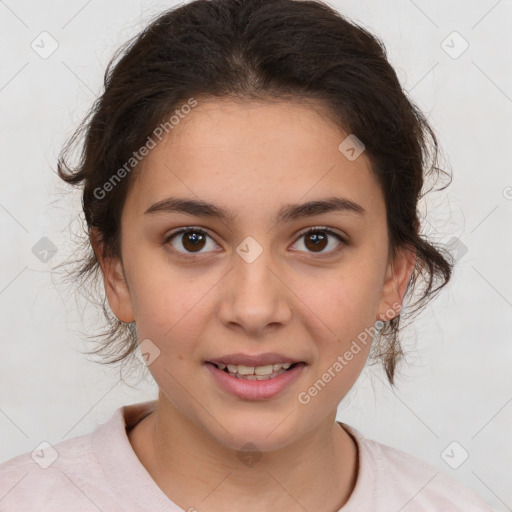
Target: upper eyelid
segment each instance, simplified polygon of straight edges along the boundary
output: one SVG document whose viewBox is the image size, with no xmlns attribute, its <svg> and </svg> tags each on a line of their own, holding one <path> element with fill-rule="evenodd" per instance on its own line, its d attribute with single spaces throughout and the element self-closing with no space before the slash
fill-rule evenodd
<svg viewBox="0 0 512 512">
<path fill-rule="evenodd" d="M 339 237 L 345 241 L 348 237 L 344 234 L 339 232 L 334 228 L 331 228 L 327 226 L 311 226 L 313 227 L 305 228 L 299 232 L 297 236 L 302 236 L 312 231 L 325 231 L 329 233 L 330 234 L 339 236 Z"/>
</svg>

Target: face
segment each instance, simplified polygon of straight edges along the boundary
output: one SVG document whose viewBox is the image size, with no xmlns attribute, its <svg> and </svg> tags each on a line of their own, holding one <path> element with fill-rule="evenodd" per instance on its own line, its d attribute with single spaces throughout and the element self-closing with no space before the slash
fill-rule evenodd
<svg viewBox="0 0 512 512">
<path fill-rule="evenodd" d="M 328 424 L 332 426 L 337 406 L 355 382 L 366 361 L 371 343 L 369 335 L 377 319 L 396 317 L 413 264 L 410 253 L 400 252 L 395 261 L 389 261 L 385 201 L 365 153 L 353 160 L 338 148 L 347 135 L 304 103 L 237 103 L 227 100 L 203 100 L 146 157 L 136 183 L 129 192 L 122 213 L 122 260 L 101 261 L 107 295 L 112 310 L 123 322 L 135 321 L 139 340 L 150 347 L 150 371 L 159 386 L 164 402 L 159 407 L 208 433 L 221 444 L 237 449 L 250 441 L 262 451 L 278 449 Z M 230 368 L 237 371 L 267 373 L 272 363 L 294 363 L 289 369 L 271 366 L 273 376 L 247 380 L 227 374 L 222 365 L 238 362 L 244 365 Z M 208 202 L 208 208 L 188 203 L 184 200 Z"/>
</svg>

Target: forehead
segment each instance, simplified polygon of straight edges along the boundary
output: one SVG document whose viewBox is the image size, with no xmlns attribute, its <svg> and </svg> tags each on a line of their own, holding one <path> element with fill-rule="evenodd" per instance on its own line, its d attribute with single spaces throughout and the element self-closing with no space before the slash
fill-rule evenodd
<svg viewBox="0 0 512 512">
<path fill-rule="evenodd" d="M 182 196 L 200 198 L 221 206 L 226 205 L 232 210 L 247 208 L 252 202 L 272 208 L 274 203 L 305 201 L 338 193 L 368 208 L 377 207 L 382 198 L 379 186 L 364 152 L 354 160 L 350 160 L 338 147 L 349 136 L 325 117 L 315 104 L 295 101 L 277 102 L 239 102 L 225 99 L 219 100 L 208 99 L 200 102 L 175 125 L 156 147 L 144 158 L 139 176 L 127 199 L 131 208 L 140 215 L 154 203 L 169 196 Z"/>
</svg>

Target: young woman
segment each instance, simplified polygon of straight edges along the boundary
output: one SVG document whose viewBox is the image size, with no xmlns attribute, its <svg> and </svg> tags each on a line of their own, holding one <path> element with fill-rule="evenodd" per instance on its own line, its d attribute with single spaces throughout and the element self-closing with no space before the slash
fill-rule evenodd
<svg viewBox="0 0 512 512">
<path fill-rule="evenodd" d="M 128 361 L 138 346 L 159 389 L 158 400 L 122 407 L 94 432 L 18 456 L 0 466 L 0 510 L 102 511 L 344 511 L 489 511 L 490 507 L 460 483 L 414 457 L 368 439 L 348 424 L 336 422 L 337 406 L 353 386 L 369 357 L 381 360 L 391 384 L 401 355 L 399 323 L 426 303 L 450 279 L 452 264 L 420 234 L 417 206 L 426 176 L 436 172 L 437 140 L 424 117 L 406 96 L 379 40 L 321 2 L 284 0 L 196 0 L 161 14 L 110 63 L 105 76 L 105 90 L 66 150 L 83 134 L 83 150 L 77 168 L 70 168 L 62 154 L 57 171 L 68 184 L 83 186 L 83 206 L 91 249 L 76 277 L 102 277 L 109 308 L 104 310 L 110 322 L 102 349 L 117 361 Z"/>
</svg>

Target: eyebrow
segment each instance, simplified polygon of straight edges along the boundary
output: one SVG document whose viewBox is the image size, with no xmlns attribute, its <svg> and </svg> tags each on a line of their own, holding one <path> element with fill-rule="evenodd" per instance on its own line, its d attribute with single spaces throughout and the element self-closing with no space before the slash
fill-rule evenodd
<svg viewBox="0 0 512 512">
<path fill-rule="evenodd" d="M 332 196 L 324 199 L 312 201 L 300 204 L 290 204 L 284 205 L 278 213 L 277 218 L 277 222 L 288 222 L 299 219 L 336 211 L 337 212 L 348 212 L 363 216 L 367 212 L 362 206 L 347 198 Z M 150 215 L 162 212 L 167 213 L 181 213 L 199 217 L 206 217 L 218 219 L 225 222 L 233 221 L 236 217 L 233 211 L 221 208 L 213 204 L 200 200 L 170 197 L 153 204 L 143 213 Z"/>
</svg>

